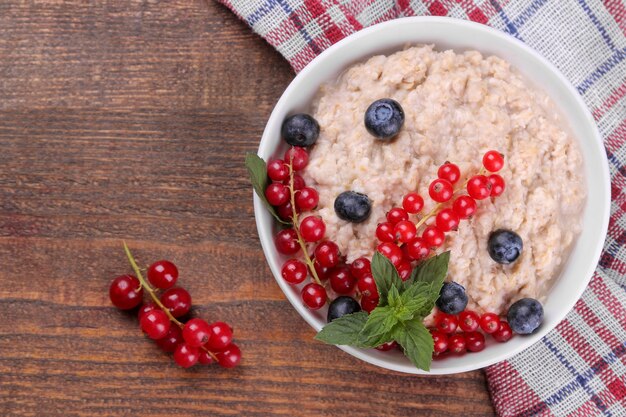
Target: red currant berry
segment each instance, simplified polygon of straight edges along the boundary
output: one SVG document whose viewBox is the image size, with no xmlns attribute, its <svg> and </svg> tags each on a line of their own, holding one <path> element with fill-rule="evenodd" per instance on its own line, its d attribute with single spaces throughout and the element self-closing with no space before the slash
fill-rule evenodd
<svg viewBox="0 0 626 417">
<path fill-rule="evenodd" d="M 495 333 L 499 329 L 500 325 L 500 320 L 498 315 L 494 313 L 484 313 L 480 319 L 480 326 L 483 331 L 488 334 Z"/>
<path fill-rule="evenodd" d="M 366 276 L 371 275 L 371 264 L 370 260 L 364 257 L 362 257 L 353 261 L 350 265 L 350 271 L 353 276 L 358 279 Z"/>
<path fill-rule="evenodd" d="M 280 183 L 272 183 L 266 188 L 265 192 L 265 196 L 267 200 L 271 205 L 275 206 L 279 206 L 284 204 L 288 202 L 290 196 L 288 187 Z"/>
<path fill-rule="evenodd" d="M 445 239 L 445 233 L 435 226 L 428 226 L 424 231 L 422 235 L 422 239 L 423 239 L 428 247 L 432 248 L 436 248 L 441 246 Z"/>
<path fill-rule="evenodd" d="M 413 269 L 409 261 L 404 260 L 396 268 L 399 275 L 403 282 L 409 279 L 411 275 Z"/>
<path fill-rule="evenodd" d="M 389 342 L 388 342 L 376 347 L 375 349 L 381 351 L 389 351 L 397 347 L 399 347 L 398 346 L 397 342 L 393 341 Z"/>
<path fill-rule="evenodd" d="M 379 223 L 376 229 L 376 237 L 382 242 L 395 242 L 394 225 L 389 222 L 382 222 L 384 223 Z"/>
<path fill-rule="evenodd" d="M 439 354 L 444 353 L 448 348 L 449 343 L 448 336 L 444 333 L 434 329 L 433 328 L 430 332 L 433 339 L 434 347 L 434 353 Z"/>
<path fill-rule="evenodd" d="M 408 214 L 405 210 L 401 208 L 395 207 L 396 208 L 392 208 L 388 213 L 387 211 L 386 217 L 387 221 L 393 225 L 394 225 L 402 221 L 408 220 Z"/>
<path fill-rule="evenodd" d="M 483 334 L 478 332 L 469 332 L 464 335 L 466 343 L 466 347 L 468 351 L 473 352 L 478 352 L 482 351 L 485 347 L 485 338 Z"/>
<path fill-rule="evenodd" d="M 173 316 L 177 318 L 183 316 L 190 311 L 192 301 L 189 292 L 180 287 L 174 287 L 164 291 L 160 298 L 161 303 L 167 308 Z"/>
<path fill-rule="evenodd" d="M 379 301 L 379 297 L 377 296 L 373 297 L 373 296 L 366 297 L 368 296 L 363 296 L 361 299 L 361 309 L 369 314 L 378 306 Z"/>
<path fill-rule="evenodd" d="M 323 241 L 317 245 L 314 252 L 314 256 L 316 260 L 320 265 L 324 267 L 331 268 L 338 264 L 340 259 L 339 248 L 335 242 L 329 241 Z"/>
<path fill-rule="evenodd" d="M 209 330 L 210 336 L 209 340 L 205 345 L 206 348 L 212 351 L 220 351 L 226 348 L 232 341 L 233 332 L 230 326 L 223 322 L 216 322 L 209 325 Z"/>
<path fill-rule="evenodd" d="M 465 353 L 467 349 L 466 346 L 466 342 L 465 337 L 461 334 L 454 334 L 449 339 L 449 351 L 456 354 L 461 354 Z"/>
<path fill-rule="evenodd" d="M 110 298 L 113 305 L 120 309 L 125 310 L 131 309 L 137 306 L 142 302 L 143 296 L 143 288 L 139 290 L 140 284 L 139 280 L 135 277 L 130 275 L 125 275 L 117 277 L 113 280 L 110 286 L 109 293 Z"/>
<path fill-rule="evenodd" d="M 486 176 L 482 175 L 475 175 L 468 180 L 467 187 L 467 191 L 470 197 L 477 200 L 481 200 L 489 197 L 491 192 L 490 187 L 491 185 Z"/>
<path fill-rule="evenodd" d="M 477 330 L 479 326 L 479 322 L 480 318 L 478 314 L 470 310 L 466 310 L 459 314 L 459 328 L 465 332 L 473 332 Z"/>
<path fill-rule="evenodd" d="M 275 159 L 269 161 L 267 165 L 267 173 L 270 179 L 274 181 L 283 181 L 289 177 L 289 171 L 288 167 L 283 160 L 279 159 Z"/>
<path fill-rule="evenodd" d="M 379 297 L 375 280 L 371 274 L 360 277 L 357 282 L 357 286 L 363 297 L 370 297 L 378 299 Z"/>
<path fill-rule="evenodd" d="M 283 229 L 276 234 L 274 241 L 278 252 L 282 254 L 288 255 L 292 255 L 298 252 L 300 248 L 296 231 L 293 229 Z"/>
<path fill-rule="evenodd" d="M 460 178 L 460 171 L 459 167 L 455 164 L 447 162 L 441 166 L 438 170 L 438 177 L 445 180 L 449 181 L 451 184 L 455 184 Z"/>
<path fill-rule="evenodd" d="M 308 163 L 309 158 L 308 154 L 304 148 L 294 146 L 288 149 L 285 153 L 284 157 L 284 161 L 288 164 L 291 162 L 294 171 L 299 171 L 305 168 Z"/>
<path fill-rule="evenodd" d="M 391 261 L 393 265 L 397 267 L 403 259 L 403 254 L 401 249 L 396 245 L 392 243 L 388 242 L 382 242 L 377 247 L 377 251 L 386 257 Z"/>
<path fill-rule="evenodd" d="M 190 346 L 195 347 L 199 347 L 203 345 L 208 342 L 211 335 L 209 325 L 206 321 L 198 318 L 193 318 L 186 323 L 183 329 L 183 337 L 186 343 Z"/>
<path fill-rule="evenodd" d="M 177 346 L 173 356 L 176 363 L 180 366 L 184 368 L 188 368 L 194 365 L 198 362 L 199 358 L 199 349 L 195 347 L 190 346 L 185 343 L 182 343 Z"/>
<path fill-rule="evenodd" d="M 165 337 L 169 330 L 171 325 L 171 323 L 167 315 L 163 310 L 155 309 L 145 314 L 140 321 L 140 327 L 145 334 L 152 339 L 157 340 Z"/>
<path fill-rule="evenodd" d="M 293 177 L 293 186 L 294 192 L 302 189 L 305 188 L 306 184 L 303 178 L 298 174 L 294 174 Z M 288 179 L 285 181 L 282 183 L 288 186 L 290 185 L 290 180 Z"/>
<path fill-rule="evenodd" d="M 233 368 L 237 366 L 240 362 L 242 357 L 241 352 L 238 346 L 232 343 L 223 350 L 215 353 L 218 360 L 219 365 L 225 368 Z"/>
<path fill-rule="evenodd" d="M 471 217 L 476 211 L 477 207 L 475 200 L 468 196 L 464 195 L 458 197 L 454 202 L 452 208 L 454 212 L 458 215 L 460 219 L 467 219 Z"/>
<path fill-rule="evenodd" d="M 327 300 L 327 296 L 325 288 L 320 285 L 316 283 L 309 283 L 302 289 L 301 296 L 303 301 L 308 308 L 312 310 L 316 310 L 324 306 Z"/>
<path fill-rule="evenodd" d="M 183 343 L 182 331 L 179 326 L 175 325 L 171 325 L 167 333 L 163 338 L 156 340 L 156 344 L 164 351 L 169 353 L 174 352 L 179 344 Z"/>
<path fill-rule="evenodd" d="M 305 211 L 313 210 L 318 204 L 319 200 L 319 196 L 318 192 L 314 189 L 310 187 L 305 187 L 295 193 L 295 201 L 296 205 L 300 210 Z"/>
<path fill-rule="evenodd" d="M 458 326 L 458 321 L 456 316 L 444 313 L 438 313 L 435 319 L 435 324 L 438 330 L 448 334 L 455 332 Z"/>
<path fill-rule="evenodd" d="M 498 152 L 494 150 L 492 150 L 485 153 L 483 157 L 483 165 L 488 171 L 493 172 L 497 172 L 501 170 L 504 165 L 504 159 L 503 155 Z"/>
<path fill-rule="evenodd" d="M 328 279 L 328 275 L 331 269 L 331 267 L 326 267 L 321 265 L 317 259 L 315 259 L 313 263 L 315 272 L 316 272 L 318 278 L 323 281 L 327 279 Z"/>
<path fill-rule="evenodd" d="M 405 220 L 406 221 L 401 221 L 397 223 L 394 227 L 394 233 L 397 240 L 401 242 L 405 243 L 415 238 L 417 232 L 415 224 L 411 221 Z"/>
<path fill-rule="evenodd" d="M 162 289 L 166 289 L 172 287 L 176 282 L 178 278 L 178 271 L 176 266 L 171 262 L 166 260 L 162 260 L 154 263 L 148 268 L 147 275 L 149 282 L 156 287 Z"/>
<path fill-rule="evenodd" d="M 432 200 L 436 202 L 442 203 L 450 200 L 454 192 L 452 184 L 448 180 L 439 178 L 433 181 L 430 185 L 429 190 L 429 194 Z"/>
<path fill-rule="evenodd" d="M 138 312 L 138 320 L 141 320 L 142 316 L 151 311 L 159 308 L 156 304 L 152 302 L 147 302 L 149 303 L 144 303 L 140 308 Z"/>
<path fill-rule="evenodd" d="M 303 282 L 307 275 L 307 269 L 305 264 L 299 260 L 295 259 L 290 259 L 284 263 L 281 272 L 282 277 L 290 284 L 294 285 Z"/>
<path fill-rule="evenodd" d="M 420 212 L 424 205 L 424 200 L 419 194 L 415 192 L 411 192 L 404 197 L 402 205 L 404 209 L 407 213 L 415 214 Z"/>
<path fill-rule="evenodd" d="M 282 220 L 291 221 L 293 216 L 293 211 L 292 206 L 290 201 L 288 201 L 288 202 L 282 205 L 277 207 L 277 212 L 279 216 Z M 296 213 L 300 214 L 300 209 L 296 206 Z"/>
<path fill-rule="evenodd" d="M 300 232 L 303 239 L 307 242 L 317 242 L 323 238 L 326 230 L 325 224 L 321 217 L 317 216 L 308 216 L 301 221 L 300 226 Z"/>
<path fill-rule="evenodd" d="M 511 339 L 513 335 L 512 330 L 510 326 L 507 322 L 501 320 L 498 330 L 492 334 L 493 338 L 498 342 L 502 343 L 506 342 Z"/>
<path fill-rule="evenodd" d="M 430 248 L 426 242 L 423 238 L 417 237 L 412 240 L 406 244 L 406 251 L 411 260 L 420 260 L 426 258 L 430 252 Z"/>
<path fill-rule="evenodd" d="M 450 208 L 444 208 L 437 214 L 436 219 L 436 225 L 442 232 L 446 232 L 452 230 L 456 230 L 459 224 L 460 220 L 458 215 Z"/>
<path fill-rule="evenodd" d="M 350 274 L 349 268 L 345 266 L 336 267 L 331 270 L 329 274 L 330 284 L 332 289 L 338 294 L 344 295 L 352 292 L 358 280 Z"/>
<path fill-rule="evenodd" d="M 198 362 L 203 365 L 209 365 L 213 363 L 213 358 L 210 354 L 210 353 L 204 350 L 200 350 L 199 353 L 199 357 Z"/>
<path fill-rule="evenodd" d="M 499 175 L 497 174 L 493 174 L 488 177 L 488 180 L 491 185 L 491 191 L 490 196 L 492 197 L 496 197 L 501 196 L 505 189 L 505 182 L 503 178 Z"/>
</svg>

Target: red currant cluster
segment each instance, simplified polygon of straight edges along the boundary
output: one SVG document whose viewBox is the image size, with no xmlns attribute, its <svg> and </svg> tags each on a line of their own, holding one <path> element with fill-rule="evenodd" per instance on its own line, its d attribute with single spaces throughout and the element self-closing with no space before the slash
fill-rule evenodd
<svg viewBox="0 0 626 417">
<path fill-rule="evenodd" d="M 406 280 L 412 272 L 411 262 L 424 260 L 435 249 L 444 243 L 446 232 L 456 230 L 461 220 L 468 219 L 476 212 L 477 206 L 476 200 L 481 200 L 491 197 L 498 197 L 503 193 L 505 185 L 504 179 L 496 173 L 504 166 L 504 157 L 496 151 L 487 151 L 483 158 L 483 167 L 479 173 L 469 178 L 463 186 L 455 190 L 454 186 L 461 179 L 461 172 L 457 165 L 447 162 L 438 168 L 438 178 L 431 182 L 428 192 L 431 199 L 437 203 L 434 208 L 415 223 L 409 219 L 409 215 L 420 213 L 424 206 L 424 198 L 414 191 L 404 196 L 402 206 L 393 208 L 386 214 L 386 221 L 377 225 L 376 236 L 380 243 L 376 249 L 387 257 L 396 267 L 402 279 Z M 420 229 L 432 216 L 436 217 L 433 224 L 427 225 L 419 236 Z M 467 194 L 459 195 L 465 189 Z M 484 175 L 485 171 L 490 172 L 488 176 Z"/>
<path fill-rule="evenodd" d="M 303 212 L 314 210 L 320 200 L 316 189 L 307 186 L 301 176 L 295 172 L 303 170 L 308 162 L 308 154 L 304 148 L 294 146 L 287 150 L 283 160 L 277 159 L 270 161 L 267 166 L 267 173 L 272 182 L 264 192 L 269 203 L 275 206 L 280 217 L 291 222 L 293 227 L 279 231 L 274 240 L 278 252 L 287 255 L 294 255 L 300 251 L 303 252 L 304 261 L 294 258 L 287 260 L 283 265 L 281 273 L 286 282 L 292 285 L 300 284 L 311 274 L 312 282 L 303 287 L 301 294 L 302 300 L 307 307 L 313 310 L 323 307 L 328 299 L 327 291 L 322 281 L 329 280 L 331 288 L 338 294 L 347 294 L 352 292 L 356 284 L 356 279 L 348 266 L 342 264 L 338 246 L 333 241 L 323 240 L 327 228 L 320 216 L 310 215 L 299 221 L 299 215 Z M 307 243 L 317 243 L 312 256 L 308 252 Z"/>
<path fill-rule="evenodd" d="M 475 311 L 465 310 L 457 316 L 440 312 L 435 315 L 435 327 L 430 330 L 434 343 L 434 350 L 433 357 L 441 358 L 447 354 L 463 354 L 468 351 L 473 352 L 479 352 L 483 350 L 485 346 L 485 337 L 483 333 L 479 332 L 479 327 L 485 334 L 489 334 L 498 342 L 504 343 L 511 339 L 513 335 L 512 329 L 506 321 L 501 320 L 497 314 L 493 313 L 484 313 L 481 317 Z"/>
<path fill-rule="evenodd" d="M 200 318 L 193 318 L 184 323 L 178 320 L 189 312 L 191 307 L 191 296 L 183 287 L 174 287 L 178 278 L 178 269 L 171 261 L 163 260 L 153 263 L 147 270 L 148 281 L 157 289 L 154 289 L 146 282 L 129 250 L 125 244 L 125 250 L 136 276 L 124 275 L 115 278 L 111 284 L 109 291 L 111 302 L 120 309 L 125 310 L 133 309 L 141 304 L 138 313 L 140 328 L 150 338 L 165 352 L 172 353 L 176 363 L 186 369 L 198 363 L 208 365 L 215 361 L 225 368 L 237 367 L 241 359 L 241 352 L 238 346 L 232 342 L 232 329 L 228 324 L 221 322 L 208 323 Z M 153 300 L 142 304 L 145 289 Z M 156 290 L 164 290 L 159 297 Z"/>
</svg>

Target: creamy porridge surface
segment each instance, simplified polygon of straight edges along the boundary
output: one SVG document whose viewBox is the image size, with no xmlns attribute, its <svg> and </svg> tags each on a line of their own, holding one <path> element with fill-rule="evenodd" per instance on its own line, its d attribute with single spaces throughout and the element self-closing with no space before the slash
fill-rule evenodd
<svg viewBox="0 0 626 417">
<path fill-rule="evenodd" d="M 435 51 L 431 46 L 415 46 L 388 56 L 376 56 L 345 71 L 337 81 L 322 86 L 313 104 L 313 115 L 321 126 L 320 136 L 312 150 L 304 178 L 321 194 L 317 212 L 327 224 L 327 239 L 335 241 L 349 262 L 361 256 L 372 257 L 377 243 L 374 230 L 390 208 L 401 205 L 403 196 L 410 191 L 418 191 L 427 201 L 423 212 L 427 212 L 434 204 L 428 197 L 428 184 L 437 177 L 437 168 L 446 161 L 456 163 L 462 171 L 461 181 L 478 172 L 483 154 L 491 148 L 506 155 L 504 170 L 499 173 L 506 180 L 506 190 L 501 197 L 479 201 L 477 214 L 468 221 L 461 221 L 458 232 L 449 232 L 443 248 L 452 250 L 448 277 L 466 287 L 470 309 L 504 313 L 511 302 L 523 297 L 532 297 L 543 301 L 551 283 L 568 254 L 570 246 L 580 230 L 581 212 L 585 197 L 581 155 L 577 145 L 564 129 L 552 102 L 546 95 L 531 86 L 502 59 L 472 51 L 461 53 Z M 365 111 L 372 102 L 381 98 L 393 98 L 401 104 L 405 113 L 405 124 L 399 135 L 391 142 L 377 141 L 366 131 L 363 121 Z M 488 234 L 500 228 L 511 229 L 522 237 L 524 244 L 522 256 L 510 266 L 496 264 L 487 252 Z M 336 196 L 347 189 L 364 193 L 373 201 L 371 217 L 365 223 L 355 224 L 339 219 L 332 208 Z"/>
</svg>

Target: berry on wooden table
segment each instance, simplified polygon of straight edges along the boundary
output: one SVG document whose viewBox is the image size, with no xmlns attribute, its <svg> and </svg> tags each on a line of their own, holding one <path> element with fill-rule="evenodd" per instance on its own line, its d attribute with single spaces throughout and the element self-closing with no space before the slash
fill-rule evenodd
<svg viewBox="0 0 626 417">
<path fill-rule="evenodd" d="M 124 310 L 132 309 L 139 305 L 142 301 L 143 295 L 143 288 L 140 290 L 140 282 L 136 277 L 129 275 L 123 275 L 114 279 L 110 285 L 109 294 L 112 304 L 118 308 Z"/>
<path fill-rule="evenodd" d="M 201 319 L 197 318 L 193 318 L 186 323 L 183 329 L 183 337 L 185 341 L 189 346 L 196 347 L 200 347 L 208 342 L 211 335 L 209 324 L 205 321 Z"/>
<path fill-rule="evenodd" d="M 183 288 L 179 287 L 174 287 L 164 291 L 160 298 L 161 303 L 169 310 L 172 315 L 177 318 L 183 316 L 188 313 L 191 308 L 192 301 L 189 292 Z"/>
<path fill-rule="evenodd" d="M 164 351 L 169 353 L 174 352 L 179 344 L 183 343 L 184 340 L 182 335 L 182 331 L 180 327 L 176 325 L 171 325 L 166 335 L 160 339 L 156 340 L 156 344 Z"/>
<path fill-rule="evenodd" d="M 233 332 L 231 328 L 227 323 L 223 322 L 216 322 L 209 325 L 209 329 L 210 337 L 208 341 L 205 345 L 206 348 L 212 351 L 218 351 L 222 350 L 228 346 L 232 341 Z"/>
<path fill-rule="evenodd" d="M 166 289 L 174 286 L 178 278 L 178 269 L 172 262 L 165 260 L 160 260 L 150 265 L 147 271 L 147 276 L 150 283 L 160 289 Z"/>
<path fill-rule="evenodd" d="M 180 343 L 176 348 L 173 356 L 176 363 L 180 366 L 184 368 L 188 368 L 194 365 L 198 362 L 199 358 L 199 349 L 196 347 L 192 347 L 185 343 Z"/>
<path fill-rule="evenodd" d="M 237 366 L 240 362 L 242 357 L 241 352 L 239 348 L 236 344 L 232 343 L 222 350 L 215 353 L 218 360 L 219 365 L 225 368 L 232 368 Z"/>
<path fill-rule="evenodd" d="M 203 365 L 208 365 L 212 364 L 214 360 L 210 353 L 207 351 L 203 350 L 199 350 L 199 355 L 198 362 Z"/>
<path fill-rule="evenodd" d="M 145 303 L 139 308 L 137 316 L 139 321 L 146 313 L 159 308 L 156 304 L 152 302 L 147 302 L 149 303 Z"/>
<path fill-rule="evenodd" d="M 152 339 L 157 340 L 166 336 L 171 326 L 171 322 L 165 312 L 160 309 L 155 309 L 143 315 L 140 321 L 140 326 L 143 332 Z"/>
</svg>

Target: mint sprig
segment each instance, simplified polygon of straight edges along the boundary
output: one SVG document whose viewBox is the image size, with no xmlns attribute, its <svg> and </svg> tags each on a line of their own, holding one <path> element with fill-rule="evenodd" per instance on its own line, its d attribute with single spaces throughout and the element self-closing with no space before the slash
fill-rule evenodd
<svg viewBox="0 0 626 417">
<path fill-rule="evenodd" d="M 347 315 L 334 320 L 328 324 L 317 334 L 316 339 L 330 344 L 347 345 L 364 348 L 372 348 L 394 340 L 402 347 L 406 356 L 417 368 L 428 371 L 432 360 L 433 341 L 429 331 L 423 324 L 423 320 L 433 309 L 448 271 L 449 251 L 428 259 L 416 267 L 407 282 L 402 282 L 393 264 L 385 257 L 379 253 L 375 253 L 371 263 L 373 276 L 376 283 L 380 298 L 379 305 L 368 315 L 363 312 Z"/>
<path fill-rule="evenodd" d="M 280 218 L 274 208 L 267 200 L 265 196 L 265 190 L 268 184 L 267 169 L 266 162 L 256 154 L 248 153 L 245 158 L 245 165 L 248 171 L 253 188 L 258 196 L 272 215 L 279 222 L 283 224 L 290 224 L 290 223 Z"/>
</svg>

